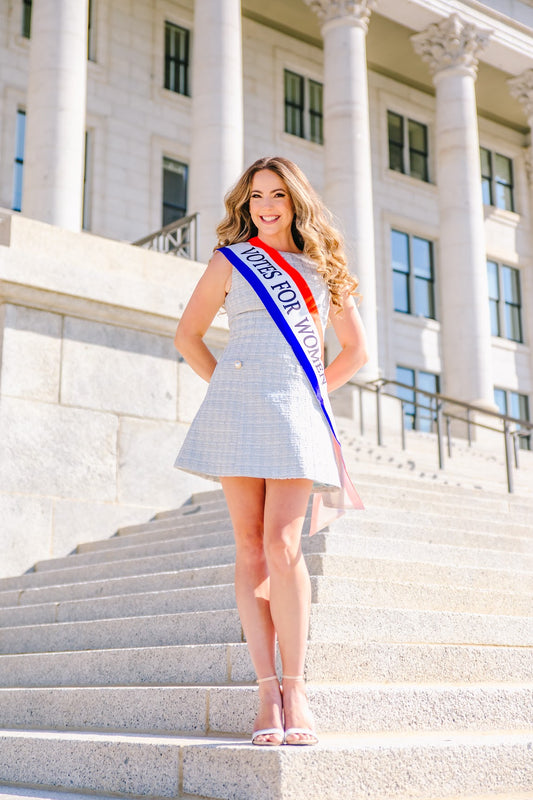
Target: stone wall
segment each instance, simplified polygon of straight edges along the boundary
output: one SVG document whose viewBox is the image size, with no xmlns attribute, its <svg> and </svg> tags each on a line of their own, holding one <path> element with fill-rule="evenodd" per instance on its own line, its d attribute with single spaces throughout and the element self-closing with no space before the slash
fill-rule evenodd
<svg viewBox="0 0 533 800">
<path fill-rule="evenodd" d="M 149 519 L 156 511 L 182 504 L 194 490 L 214 485 L 173 469 L 173 462 L 189 423 L 203 396 L 205 385 L 178 356 L 172 341 L 177 318 L 204 266 L 85 234 L 70 233 L 14 215 L 0 225 L 0 522 L 0 576 L 26 570 L 38 559 L 68 553 L 81 541 L 112 535 L 120 525 Z M 211 343 L 215 350 L 224 342 L 226 322 L 220 315 L 212 331 Z"/>
</svg>

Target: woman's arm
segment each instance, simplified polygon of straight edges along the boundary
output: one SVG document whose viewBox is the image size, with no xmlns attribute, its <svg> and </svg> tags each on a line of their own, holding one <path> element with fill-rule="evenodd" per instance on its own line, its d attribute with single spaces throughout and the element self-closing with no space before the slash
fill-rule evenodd
<svg viewBox="0 0 533 800">
<path fill-rule="evenodd" d="M 328 393 L 333 391 L 346 383 L 368 360 L 365 331 L 353 295 L 345 295 L 341 312 L 337 314 L 337 308 L 333 306 L 329 317 L 342 349 L 333 361 L 326 367 L 325 372 L 327 381 Z"/>
<path fill-rule="evenodd" d="M 224 302 L 225 296 L 231 285 L 231 265 L 221 253 L 216 252 L 210 260 L 206 269 L 194 290 L 179 322 L 174 341 L 175 346 L 196 373 L 205 380 L 209 382 L 216 365 L 216 360 L 203 341 L 204 336 L 218 311 Z"/>
</svg>

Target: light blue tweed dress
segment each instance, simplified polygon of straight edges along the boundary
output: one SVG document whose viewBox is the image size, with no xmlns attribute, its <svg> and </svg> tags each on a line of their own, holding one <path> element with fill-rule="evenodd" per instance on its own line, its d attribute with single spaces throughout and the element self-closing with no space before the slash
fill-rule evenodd
<svg viewBox="0 0 533 800">
<path fill-rule="evenodd" d="M 246 476 L 264 478 L 308 478 L 314 481 L 313 491 L 340 485 L 329 429 L 306 377 L 293 352 L 248 282 L 233 267 L 231 288 L 224 301 L 229 323 L 229 340 L 212 376 L 205 398 L 191 425 L 175 463 L 178 468 L 215 480 L 222 476 Z M 286 260 L 302 274 L 312 290 L 325 331 L 329 310 L 329 290 L 310 259 L 299 254 L 283 253 Z"/>
</svg>

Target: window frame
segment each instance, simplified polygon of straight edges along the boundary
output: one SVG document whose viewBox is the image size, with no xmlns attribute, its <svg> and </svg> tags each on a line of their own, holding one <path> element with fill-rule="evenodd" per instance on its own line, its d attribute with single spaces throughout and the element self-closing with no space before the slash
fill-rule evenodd
<svg viewBox="0 0 533 800">
<path fill-rule="evenodd" d="M 161 161 L 161 227 L 165 227 L 166 225 L 176 221 L 186 216 L 188 207 L 189 173 L 189 164 L 174 157 L 163 153 Z M 173 162 L 185 168 L 185 206 L 173 203 L 165 202 L 165 161 Z M 165 222 L 165 209 L 172 208 L 183 210 L 181 214 L 168 222 Z"/>
<path fill-rule="evenodd" d="M 396 386 L 397 395 L 405 404 L 414 406 L 412 412 L 406 410 L 405 405 L 403 409 L 404 423 L 407 430 L 413 430 L 425 432 L 434 432 L 436 425 L 436 416 L 437 410 L 433 406 L 433 400 L 428 397 L 427 414 L 422 414 L 420 409 L 421 401 L 417 398 L 417 394 L 425 390 L 419 384 L 420 375 L 428 376 L 434 379 L 435 393 L 440 393 L 440 375 L 427 370 L 410 367 L 397 363 L 395 372 L 397 381 L 409 385 L 406 381 L 399 381 L 398 371 L 403 370 L 412 374 L 413 378 L 413 384 L 411 388 L 412 397 L 402 397 L 401 392 L 407 393 L 409 390 Z M 424 420 L 430 421 L 430 425 L 426 427 L 422 424 Z M 410 418 L 412 425 L 405 424 L 406 418 Z M 422 394 L 422 400 L 427 397 Z"/>
<path fill-rule="evenodd" d="M 486 186 L 488 187 L 489 203 L 483 201 L 485 205 L 504 211 L 509 211 L 516 214 L 513 158 L 481 145 L 480 146 L 480 162 L 482 189 Z M 496 177 L 494 165 L 494 159 L 495 155 L 509 162 L 510 182 L 500 180 Z M 508 188 L 510 197 L 510 207 L 498 203 L 498 186 Z M 488 172 L 484 172 L 482 154 L 483 151 L 488 154 Z"/>
<path fill-rule="evenodd" d="M 529 422 L 531 420 L 530 413 L 529 395 L 525 394 L 498 386 L 494 386 L 493 390 L 494 394 L 494 400 L 501 413 L 515 418 L 522 419 Z M 522 400 L 525 407 L 525 415 L 510 413 L 510 401 L 515 397 L 520 405 Z M 522 436 L 518 437 L 518 441 L 520 449 L 531 450 L 533 443 L 533 433 L 524 437 Z M 501 407 L 496 398 L 497 392 L 502 394 L 504 402 L 504 411 Z M 519 426 L 514 430 L 520 430 Z"/>
<path fill-rule="evenodd" d="M 20 27 L 22 37 L 27 39 L 31 39 L 31 28 L 32 6 L 32 0 L 22 0 L 21 29 Z"/>
<path fill-rule="evenodd" d="M 388 168 L 392 172 L 400 173 L 421 181 L 424 183 L 430 183 L 429 157 L 429 129 L 427 124 L 388 108 L 387 113 Z M 425 145 L 425 149 L 421 150 L 413 146 L 410 128 L 410 124 L 420 126 L 423 130 Z M 391 138 L 390 120 L 393 116 L 401 121 L 401 141 L 393 141 Z M 424 178 L 418 175 L 413 173 L 412 160 L 413 154 L 423 157 L 424 171 Z M 401 170 L 392 166 L 391 149 L 395 147 L 395 152 L 400 155 L 401 165 Z"/>
<path fill-rule="evenodd" d="M 318 145 L 324 145 L 324 133 L 323 129 L 324 119 L 323 94 L 323 82 L 317 80 L 285 66 L 283 70 L 284 128 L 284 133 Z M 300 87 L 301 102 L 297 103 L 288 98 L 287 83 L 288 76 L 298 79 Z M 301 133 L 296 132 L 289 123 L 289 119 L 296 113 L 299 120 L 298 126 Z M 315 87 L 320 98 L 319 106 L 317 109 L 312 92 Z"/>
<path fill-rule="evenodd" d="M 191 33 L 190 29 L 169 20 L 165 18 L 164 25 L 163 70 L 163 89 L 185 97 L 190 97 L 191 38 Z M 184 35 L 184 56 L 174 56 L 170 54 L 171 47 L 166 47 L 169 42 L 169 36 L 172 34 L 176 35 L 177 32 Z M 171 79 L 172 65 L 174 65 L 174 80 Z"/>
<path fill-rule="evenodd" d="M 498 326 L 498 331 L 496 334 L 492 328 L 492 315 L 491 318 L 491 335 L 493 336 L 520 344 L 524 344 L 524 329 L 522 309 L 523 309 L 521 271 L 518 267 L 514 267 L 497 261 L 491 258 L 487 258 L 487 272 L 490 264 L 496 267 L 497 278 L 498 298 L 493 298 L 490 293 L 490 283 L 488 299 L 489 305 L 494 302 L 496 310 Z M 503 270 L 509 270 L 516 275 L 517 279 L 518 301 L 509 300 L 506 296 Z M 507 322 L 507 309 L 515 309 L 518 322 L 519 334 L 519 338 L 510 335 Z"/>
<path fill-rule="evenodd" d="M 393 275 L 393 311 L 425 319 L 437 320 L 436 307 L 435 253 L 435 244 L 433 240 L 415 234 L 411 234 L 396 227 L 390 227 L 391 239 L 391 263 Z M 413 254 L 413 239 L 419 240 L 429 245 L 430 263 L 430 279 L 416 274 L 416 267 Z M 408 242 L 407 254 L 408 258 L 408 271 L 397 270 L 394 266 L 392 240 L 393 233 L 406 237 Z M 417 284 L 420 280 L 429 285 L 431 289 L 428 293 L 430 309 L 430 314 L 420 313 L 416 308 Z M 407 292 L 407 310 L 397 308 L 394 288 L 396 283 L 394 278 L 395 274 L 406 276 Z"/>
</svg>

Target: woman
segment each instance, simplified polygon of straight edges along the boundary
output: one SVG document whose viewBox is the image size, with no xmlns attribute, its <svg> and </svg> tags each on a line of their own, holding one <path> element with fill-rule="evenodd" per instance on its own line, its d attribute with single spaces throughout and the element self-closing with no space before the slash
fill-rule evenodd
<svg viewBox="0 0 533 800">
<path fill-rule="evenodd" d="M 175 344 L 190 366 L 211 385 L 176 460 L 176 467 L 221 481 L 232 522 L 236 545 L 235 587 L 238 609 L 258 681 L 260 705 L 251 742 L 258 745 L 307 745 L 317 743 L 303 679 L 310 610 L 310 581 L 301 548 L 302 528 L 311 491 L 333 491 L 340 487 L 339 464 L 333 449 L 331 432 L 319 401 L 293 350 L 246 275 L 245 258 L 254 259 L 247 269 L 268 284 L 262 293 L 275 298 L 280 311 L 297 332 L 306 331 L 314 301 L 319 314 L 317 338 L 329 318 L 339 340 L 341 352 L 326 368 L 316 362 L 318 381 L 327 381 L 326 394 L 343 385 L 367 360 L 364 332 L 354 299 L 357 283 L 348 271 L 339 236 L 330 223 L 328 214 L 298 166 L 280 157 L 262 158 L 252 164 L 225 198 L 226 216 L 217 229 L 218 248 L 194 291 L 178 325 Z M 202 339 L 222 305 L 228 313 L 230 340 L 218 363 Z M 282 686 L 276 676 L 275 659 L 277 637 L 283 670 Z M 304 282 L 303 294 L 297 292 L 283 266 Z M 314 334 L 305 334 L 306 344 L 312 343 Z"/>
</svg>

